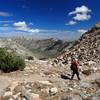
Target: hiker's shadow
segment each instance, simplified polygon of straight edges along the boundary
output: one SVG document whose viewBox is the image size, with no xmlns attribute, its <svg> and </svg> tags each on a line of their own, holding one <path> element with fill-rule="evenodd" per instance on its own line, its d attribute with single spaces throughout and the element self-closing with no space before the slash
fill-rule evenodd
<svg viewBox="0 0 100 100">
<path fill-rule="evenodd" d="M 70 80 L 70 77 L 65 75 L 61 74 L 61 78 L 66 80 Z"/>
</svg>

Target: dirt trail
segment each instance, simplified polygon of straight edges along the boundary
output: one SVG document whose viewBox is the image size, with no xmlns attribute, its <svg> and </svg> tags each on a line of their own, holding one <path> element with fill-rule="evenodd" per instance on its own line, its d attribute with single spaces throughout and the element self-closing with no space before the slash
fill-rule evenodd
<svg viewBox="0 0 100 100">
<path fill-rule="evenodd" d="M 42 77 L 41 75 L 35 74 L 30 74 L 16 73 L 18 74 L 14 73 L 12 74 L 8 74 L 0 75 L 0 95 L 3 90 L 4 89 L 13 82 L 16 81 L 21 81 L 19 82 L 23 81 L 27 81 L 31 82 L 36 81 L 44 81 L 48 80 L 48 77 Z M 80 81 L 90 81 L 95 80 L 95 79 L 100 77 L 100 73 L 94 73 L 89 76 L 84 77 L 83 75 L 81 76 L 82 80 Z M 56 80 L 61 80 L 62 82 L 62 79 L 60 78 L 56 78 Z"/>
<path fill-rule="evenodd" d="M 1 76 L 0 74 L 0 95 L 3 90 L 3 88 L 4 90 L 6 86 L 7 87 L 10 83 L 11 85 L 12 80 L 10 79 L 6 76 Z"/>
<path fill-rule="evenodd" d="M 2 91 L 13 82 L 16 81 L 21 81 L 19 82 L 24 81 L 28 81 L 26 82 L 30 81 L 28 82 L 39 81 L 43 81 L 48 80 L 46 78 L 39 76 L 41 75 L 33 74 L 24 74 L 24 76 L 21 72 L 20 74 L 16 74 L 10 75 L 12 74 L 8 75 L 10 74 L 6 75 L 0 75 L 0 96 L 2 92 Z"/>
<path fill-rule="evenodd" d="M 88 76 L 84 76 L 82 77 L 82 81 L 87 81 L 87 82 L 100 78 L 100 73 L 92 73 L 92 74 Z"/>
</svg>

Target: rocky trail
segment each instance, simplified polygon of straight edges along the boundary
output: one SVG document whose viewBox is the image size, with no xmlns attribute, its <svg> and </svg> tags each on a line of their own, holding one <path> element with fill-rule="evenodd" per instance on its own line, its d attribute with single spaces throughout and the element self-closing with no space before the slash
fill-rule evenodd
<svg viewBox="0 0 100 100">
<path fill-rule="evenodd" d="M 17 72 L 18 73 L 14 73 L 13 75 L 10 74 L 9 76 L 8 74 L 4 75 L 0 75 L 0 81 L 1 79 L 0 86 L 0 93 L 1 93 L 3 89 L 4 89 L 8 86 L 15 81 L 20 81 L 18 82 L 24 81 L 28 81 L 26 82 L 31 81 L 29 82 L 36 81 L 44 81 L 47 79 L 40 76 L 41 75 L 31 74 L 32 75 L 24 74 L 24 76 L 21 72 L 21 74 Z"/>
<path fill-rule="evenodd" d="M 64 72 L 63 69 L 61 72 L 57 71 L 59 68 L 58 69 L 52 68 L 51 73 L 49 68 L 45 69 L 43 67 L 39 69 L 40 72 L 33 72 L 35 71 L 31 68 L 32 66 L 33 65 L 29 64 L 31 66 L 30 69 L 32 70 L 18 71 L 4 74 L 4 73 L 0 75 L 0 90 L 1 100 L 85 100 L 88 96 L 90 92 L 87 94 L 87 93 L 82 93 L 82 92 L 85 88 L 86 91 L 90 91 L 86 89 L 88 89 L 92 87 L 94 89 L 93 92 L 95 91 L 96 94 L 96 92 L 95 88 L 97 88 L 97 86 L 93 85 L 91 85 L 92 81 L 94 85 L 96 78 L 97 79 L 100 79 L 100 72 L 93 73 L 87 76 L 88 75 L 81 74 L 80 76 L 82 80 L 80 81 L 78 81 L 76 76 L 75 75 L 74 80 L 69 80 L 68 78 L 72 77 L 69 75 L 68 77 L 67 69 L 64 68 Z M 23 97 L 23 99 L 18 95 L 17 94 L 22 92 L 23 91 L 25 92 Z M 34 94 L 31 98 L 31 92 L 30 91 L 28 95 L 26 92 L 28 90 L 32 91 L 33 95 Z M 36 84 L 33 87 L 27 86 L 31 84 Z M 17 87 L 21 85 L 20 89 L 21 88 L 23 87 L 25 88 L 20 91 L 21 90 Z M 61 76 L 62 74 L 65 75 L 65 79 L 64 77 L 62 78 Z M 53 93 L 49 92 L 52 91 L 47 89 L 55 89 L 51 92 Z M 99 100 L 97 96 L 96 98 L 98 99 L 93 99 L 94 100 Z M 17 93 L 15 93 L 16 87 L 17 89 Z M 65 98 L 73 98 L 71 99 L 63 99 Z M 24 97 L 28 98 L 29 99 L 25 99 Z M 26 90 L 25 87 L 29 89 Z M 81 94 L 79 95 L 79 90 Z M 43 63 L 42 65 L 45 63 L 43 62 L 41 63 Z M 68 93 L 70 93 L 70 97 L 69 95 Z M 10 88 L 7 90 L 5 89 Z M 42 87 L 43 91 L 41 90 Z M 46 97 L 44 96 L 45 94 L 46 96 Z M 91 100 L 93 100 L 92 99 L 88 99 Z M 81 88 L 83 89 L 82 91 Z M 76 95 L 77 93 L 78 95 Z M 3 94 L 3 98 L 2 96 Z M 39 65 L 38 66 L 39 68 Z M 12 90 L 9 90 L 10 89 Z M 42 93 L 43 92 L 43 95 Z M 85 99 L 82 99 L 83 98 Z"/>
</svg>

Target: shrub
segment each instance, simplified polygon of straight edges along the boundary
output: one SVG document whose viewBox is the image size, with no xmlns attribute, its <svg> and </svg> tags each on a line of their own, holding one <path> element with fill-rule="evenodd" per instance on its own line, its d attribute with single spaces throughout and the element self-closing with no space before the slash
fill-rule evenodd
<svg viewBox="0 0 100 100">
<path fill-rule="evenodd" d="M 25 64 L 24 60 L 20 57 L 19 57 L 14 54 L 8 53 L 4 48 L 0 48 L 0 70 L 2 70 L 4 72 L 9 72 L 19 70 L 23 70 L 25 68 Z"/>
<path fill-rule="evenodd" d="M 29 57 L 26 59 L 30 60 L 34 60 L 35 59 L 31 56 L 27 56 Z"/>
</svg>

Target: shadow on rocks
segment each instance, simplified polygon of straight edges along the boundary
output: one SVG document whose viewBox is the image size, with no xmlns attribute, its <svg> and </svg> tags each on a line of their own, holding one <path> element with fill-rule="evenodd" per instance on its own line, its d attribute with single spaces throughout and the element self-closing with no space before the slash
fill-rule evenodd
<svg viewBox="0 0 100 100">
<path fill-rule="evenodd" d="M 70 77 L 65 75 L 61 74 L 61 78 L 67 80 L 67 79 L 70 80 Z"/>
</svg>

